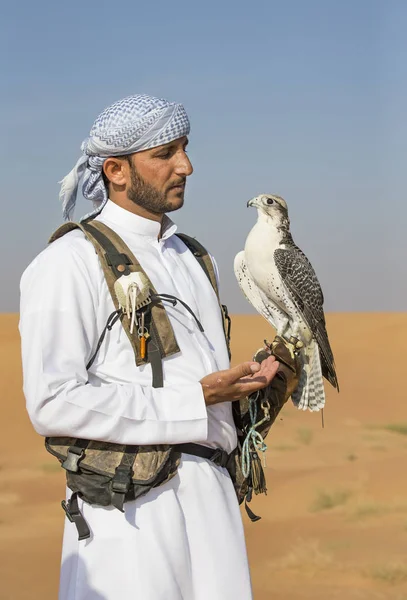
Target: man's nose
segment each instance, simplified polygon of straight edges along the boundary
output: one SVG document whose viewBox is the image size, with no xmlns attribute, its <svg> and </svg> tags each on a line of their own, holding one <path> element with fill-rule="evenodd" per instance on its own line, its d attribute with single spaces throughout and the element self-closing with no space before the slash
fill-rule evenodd
<svg viewBox="0 0 407 600">
<path fill-rule="evenodd" d="M 186 177 L 192 174 L 193 172 L 193 168 L 190 160 L 188 156 L 185 152 L 182 152 L 179 157 L 175 170 L 178 176 Z"/>
</svg>

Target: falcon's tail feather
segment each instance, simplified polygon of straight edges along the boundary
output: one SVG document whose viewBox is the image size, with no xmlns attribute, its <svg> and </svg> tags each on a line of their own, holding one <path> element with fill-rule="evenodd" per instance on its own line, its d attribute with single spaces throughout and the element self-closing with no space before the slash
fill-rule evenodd
<svg viewBox="0 0 407 600">
<path fill-rule="evenodd" d="M 334 358 L 330 344 L 326 328 L 325 323 L 319 323 L 319 324 L 315 331 L 315 335 L 319 348 L 323 375 L 331 385 L 339 391 L 338 379 L 336 374 Z"/>
<path fill-rule="evenodd" d="M 313 341 L 305 348 L 304 352 L 301 356 L 303 361 L 299 384 L 292 396 L 293 403 L 298 409 L 303 410 L 318 411 L 324 407 L 325 401 L 325 396 L 321 364 L 318 346 L 315 340 L 311 340 Z"/>
</svg>

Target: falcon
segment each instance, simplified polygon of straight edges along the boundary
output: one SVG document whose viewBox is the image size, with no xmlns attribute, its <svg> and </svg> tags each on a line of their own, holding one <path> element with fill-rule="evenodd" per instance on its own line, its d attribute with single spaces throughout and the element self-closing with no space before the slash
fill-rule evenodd
<svg viewBox="0 0 407 600">
<path fill-rule="evenodd" d="M 249 201 L 246 206 L 257 208 L 258 214 L 257 222 L 250 232 L 246 240 L 245 249 L 236 255 L 234 263 L 234 270 L 240 287 L 247 299 L 260 314 L 274 327 L 278 335 L 289 341 L 298 340 L 299 356 L 301 367 L 301 373 L 298 387 L 292 395 L 293 402 L 299 409 L 317 411 L 323 408 L 325 403 L 323 376 L 339 391 L 333 355 L 328 338 L 323 307 L 324 298 L 318 279 L 310 262 L 302 251 L 294 242 L 291 234 L 287 205 L 283 198 L 276 195 L 262 194 Z"/>
</svg>

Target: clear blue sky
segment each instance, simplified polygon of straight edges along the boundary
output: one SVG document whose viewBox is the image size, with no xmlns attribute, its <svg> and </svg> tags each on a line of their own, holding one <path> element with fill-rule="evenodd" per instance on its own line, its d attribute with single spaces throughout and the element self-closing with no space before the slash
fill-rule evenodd
<svg viewBox="0 0 407 600">
<path fill-rule="evenodd" d="M 71 0 L 67 2 L 16 0 L 3 6 L 0 29 L 0 101 L 2 200 L 0 282 L 0 311 L 18 311 L 18 282 L 23 269 L 44 246 L 49 235 L 61 222 L 57 182 L 72 168 L 95 117 L 110 103 L 132 93 L 148 93 L 184 103 L 191 120 L 190 155 L 196 171 L 189 181 L 185 208 L 173 215 L 180 228 L 206 244 L 219 260 L 224 300 L 233 312 L 251 312 L 234 281 L 232 264 L 257 216 L 254 210 L 245 208 L 248 199 L 262 192 L 280 193 L 288 202 L 294 238 L 311 260 L 324 289 L 327 311 L 407 310 L 406 224 L 407 122 L 407 3 L 403 0 L 314 0 L 169 2 Z M 76 217 L 88 211 L 87 201 L 81 200 Z"/>
</svg>

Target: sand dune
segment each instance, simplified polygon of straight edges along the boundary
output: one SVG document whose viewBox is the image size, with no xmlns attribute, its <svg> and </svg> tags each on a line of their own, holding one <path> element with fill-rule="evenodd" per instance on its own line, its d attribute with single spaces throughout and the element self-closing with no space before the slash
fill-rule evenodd
<svg viewBox="0 0 407 600">
<path fill-rule="evenodd" d="M 251 508 L 263 517 L 255 525 L 244 518 L 256 600 L 306 600 L 310 599 L 407 600 L 407 394 L 404 388 L 404 338 L 407 334 L 407 314 L 373 314 L 332 314 L 328 316 L 328 328 L 336 360 L 341 393 L 328 389 L 324 430 L 319 415 L 299 412 L 288 404 L 268 437 L 267 468 L 268 495 L 254 498 Z M 21 372 L 16 315 L 0 315 L 0 349 L 2 412 L 2 433 L 0 437 L 0 600 L 56 599 L 63 518 L 60 502 L 64 492 L 64 474 L 44 449 L 42 439 L 34 433 L 26 415 L 21 387 Z M 248 359 L 265 337 L 272 338 L 271 328 L 258 316 L 234 316 L 232 334 L 233 363 Z"/>
</svg>

